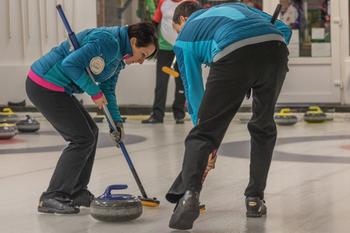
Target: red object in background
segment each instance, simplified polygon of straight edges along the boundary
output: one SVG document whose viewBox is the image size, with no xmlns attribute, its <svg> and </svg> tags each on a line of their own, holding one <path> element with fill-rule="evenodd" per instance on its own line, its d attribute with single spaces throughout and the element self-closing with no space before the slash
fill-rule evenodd
<svg viewBox="0 0 350 233">
<path fill-rule="evenodd" d="M 13 144 L 22 143 L 26 141 L 22 139 L 20 139 L 12 138 L 10 139 L 6 139 L 0 140 L 0 144 Z"/>
<path fill-rule="evenodd" d="M 341 145 L 340 149 L 341 148 L 346 150 L 350 150 L 350 144 L 345 144 L 347 145 Z"/>
</svg>

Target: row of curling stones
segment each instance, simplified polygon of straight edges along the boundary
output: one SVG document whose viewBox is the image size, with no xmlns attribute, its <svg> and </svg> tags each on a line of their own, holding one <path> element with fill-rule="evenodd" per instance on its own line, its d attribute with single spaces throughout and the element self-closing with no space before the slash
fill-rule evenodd
<svg viewBox="0 0 350 233">
<path fill-rule="evenodd" d="M 40 128 L 40 124 L 39 122 L 28 115 L 26 115 L 26 119 L 22 120 L 19 120 L 19 117 L 9 108 L 4 108 L 0 114 L 0 139 L 10 139 L 16 135 L 18 131 L 21 132 L 25 133 L 30 132 L 35 132 L 39 130 Z"/>
<path fill-rule="evenodd" d="M 18 116 L 9 108 L 4 108 L 0 113 L 0 139 L 10 139 L 14 137 L 17 133 L 18 132 L 17 127 L 15 123 L 17 122 L 18 118 Z"/>
<path fill-rule="evenodd" d="M 322 123 L 326 121 L 333 120 L 333 117 L 328 115 L 324 112 L 322 110 L 319 106 L 310 106 L 307 111 L 304 115 L 304 121 L 308 123 Z M 290 126 L 295 124 L 299 121 L 298 120 L 297 116 L 293 113 L 291 109 L 287 108 L 282 108 L 279 112 L 275 114 L 274 118 L 277 125 L 286 126 Z M 239 118 L 239 119 L 241 123 L 248 123 L 251 117 L 251 115 L 244 115 Z"/>
<path fill-rule="evenodd" d="M 333 120 L 333 117 L 330 117 L 324 112 L 322 110 L 319 106 L 310 106 L 307 111 L 307 112 L 304 113 L 304 121 L 308 123 L 322 123 L 329 120 Z M 282 108 L 279 113 L 276 114 L 274 118 L 277 125 L 288 126 L 296 124 L 298 120 L 297 116 L 293 114 L 291 110 L 288 108 Z"/>
<path fill-rule="evenodd" d="M 34 119 L 33 119 L 28 115 L 27 115 L 25 120 L 21 120 L 16 123 L 17 124 L 11 123 L 0 123 L 0 139 L 10 139 L 14 137 L 17 133 L 19 131 L 25 133 L 31 132 L 35 132 L 39 130 L 40 128 L 40 123 Z"/>
<path fill-rule="evenodd" d="M 31 117 L 32 116 L 26 115 L 26 119 L 20 121 L 18 115 L 13 112 L 11 108 L 4 108 L 0 114 L 0 123 L 3 123 L 16 124 L 18 131 L 23 132 L 35 132 L 39 130 L 40 128 L 40 123 L 36 120 Z"/>
</svg>

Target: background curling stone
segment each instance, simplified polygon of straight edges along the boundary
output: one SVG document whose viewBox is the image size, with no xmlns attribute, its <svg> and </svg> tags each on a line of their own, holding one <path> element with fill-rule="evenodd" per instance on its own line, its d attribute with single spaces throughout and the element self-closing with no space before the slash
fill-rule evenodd
<svg viewBox="0 0 350 233">
<path fill-rule="evenodd" d="M 284 108 L 280 110 L 280 112 L 275 115 L 274 119 L 277 125 L 286 126 L 290 126 L 296 124 L 298 120 L 296 116 L 292 114 L 290 109 L 288 108 Z"/>
<path fill-rule="evenodd" d="M 310 106 L 308 111 L 304 114 L 304 121 L 308 123 L 322 123 L 326 121 L 327 119 L 327 115 L 323 112 L 319 106 Z"/>
<path fill-rule="evenodd" d="M 93 117 L 93 120 L 97 123 L 102 123 L 104 119 L 104 115 L 97 115 Z"/>
<path fill-rule="evenodd" d="M 20 132 L 35 132 L 39 130 L 40 128 L 40 123 L 36 120 L 31 117 L 32 116 L 26 115 L 26 119 L 24 120 L 18 121 L 16 124 L 17 127 Z"/>
<path fill-rule="evenodd" d="M 10 139 L 14 137 L 17 133 L 17 129 L 15 124 L 4 123 L 0 123 L 0 139 Z"/>
<path fill-rule="evenodd" d="M 24 99 L 23 101 L 15 102 L 9 101 L 8 104 L 9 107 L 25 107 L 26 103 L 26 102 Z"/>
<path fill-rule="evenodd" d="M 4 108 L 0 113 L 0 123 L 14 123 L 18 120 L 18 116 L 13 112 L 11 108 Z"/>
<path fill-rule="evenodd" d="M 126 189 L 128 185 L 112 185 L 107 187 L 105 191 L 102 195 L 98 197 L 93 200 L 90 206 L 90 213 L 92 217 L 100 221 L 111 222 L 118 222 L 129 221 L 137 218 L 141 216 L 142 212 L 142 204 L 140 200 L 136 197 L 132 195 L 126 194 L 112 194 L 111 191 L 114 190 L 119 190 Z"/>
</svg>

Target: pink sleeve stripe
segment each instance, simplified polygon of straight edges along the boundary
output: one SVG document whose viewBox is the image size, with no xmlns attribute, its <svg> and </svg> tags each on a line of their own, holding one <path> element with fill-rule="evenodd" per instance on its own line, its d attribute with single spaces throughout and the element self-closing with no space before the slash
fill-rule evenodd
<svg viewBox="0 0 350 233">
<path fill-rule="evenodd" d="M 50 82 L 44 79 L 32 71 L 32 69 L 30 69 L 28 73 L 28 77 L 34 82 L 40 86 L 45 88 L 49 90 L 60 92 L 64 92 L 64 88 Z"/>
<path fill-rule="evenodd" d="M 100 99 L 103 95 L 103 93 L 101 90 L 97 95 L 91 96 L 91 99 L 94 100 Z"/>
</svg>

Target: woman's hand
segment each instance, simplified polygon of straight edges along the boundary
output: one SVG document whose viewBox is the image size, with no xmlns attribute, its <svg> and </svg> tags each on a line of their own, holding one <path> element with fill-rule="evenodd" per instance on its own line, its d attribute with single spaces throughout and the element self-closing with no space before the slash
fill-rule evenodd
<svg viewBox="0 0 350 233">
<path fill-rule="evenodd" d="M 114 122 L 116 127 L 116 131 L 110 130 L 110 134 L 112 138 L 116 143 L 117 147 L 119 147 L 119 143 L 123 142 L 125 135 L 123 124 L 120 122 Z"/>
</svg>

